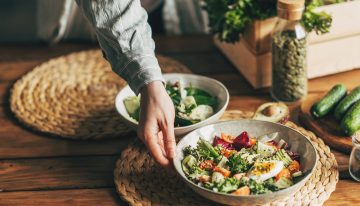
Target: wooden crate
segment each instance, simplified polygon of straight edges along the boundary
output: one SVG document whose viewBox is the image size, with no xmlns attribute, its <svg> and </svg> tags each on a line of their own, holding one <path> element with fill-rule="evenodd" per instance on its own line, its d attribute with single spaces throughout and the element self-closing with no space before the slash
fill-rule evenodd
<svg viewBox="0 0 360 206">
<path fill-rule="evenodd" d="M 313 78 L 327 75 L 350 70 L 360 67 L 360 1 L 354 1 L 345 3 L 323 6 L 318 9 L 330 13 L 333 17 L 333 23 L 329 33 L 322 35 L 317 35 L 313 33 L 309 34 L 308 39 L 308 77 Z M 215 37 L 215 43 L 220 49 L 255 88 L 268 87 L 271 83 L 271 32 L 276 22 L 277 18 L 271 18 L 266 20 L 254 22 L 247 30 L 240 42 L 234 44 L 230 44 L 219 42 Z"/>
</svg>

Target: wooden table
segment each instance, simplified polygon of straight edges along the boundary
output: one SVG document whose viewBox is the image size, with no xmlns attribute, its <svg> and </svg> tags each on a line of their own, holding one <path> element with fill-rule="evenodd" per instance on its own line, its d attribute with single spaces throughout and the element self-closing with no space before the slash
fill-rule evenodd
<svg viewBox="0 0 360 206">
<path fill-rule="evenodd" d="M 114 164 L 123 149 L 136 135 L 103 141 L 74 141 L 55 138 L 26 129 L 14 118 L 9 109 L 9 89 L 14 81 L 37 65 L 51 58 L 71 52 L 99 47 L 94 44 L 65 43 L 53 46 L 38 45 L 4 45 L 0 47 L 0 202 L 0 206 L 19 205 L 23 206 L 42 205 L 104 205 L 127 205 L 118 196 L 114 188 L 113 175 Z M 253 110 L 263 103 L 271 100 L 267 89 L 254 90 L 229 62 L 215 47 L 210 36 L 165 37 L 161 36 L 156 38 L 157 52 L 177 59 L 192 69 L 194 73 L 203 74 L 219 80 L 227 86 L 231 95 L 229 109 Z M 336 155 L 340 167 L 342 179 L 338 183 L 336 190 L 325 205 L 333 205 L 360 204 L 360 185 L 348 178 L 347 169 L 348 157 L 333 150 Z M 310 95 L 326 91 L 334 84 L 341 82 L 353 87 L 360 82 L 355 77 L 360 77 L 360 70 L 353 71 L 316 79 L 310 81 L 309 85 Z M 298 104 L 291 107 L 293 121 L 297 121 Z"/>
</svg>

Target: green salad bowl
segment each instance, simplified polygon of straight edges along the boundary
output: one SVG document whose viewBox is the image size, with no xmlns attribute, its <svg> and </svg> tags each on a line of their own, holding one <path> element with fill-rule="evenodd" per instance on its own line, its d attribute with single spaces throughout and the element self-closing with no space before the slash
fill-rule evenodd
<svg viewBox="0 0 360 206">
<path fill-rule="evenodd" d="M 214 110 L 214 114 L 206 119 L 197 123 L 187 126 L 175 127 L 174 131 L 176 136 L 182 136 L 195 129 L 215 122 L 222 116 L 226 109 L 229 102 L 229 94 L 227 88 L 220 82 L 214 79 L 199 75 L 189 74 L 173 73 L 168 74 L 164 74 L 163 76 L 166 82 L 174 83 L 181 80 L 186 88 L 191 86 L 203 90 L 207 92 L 212 96 L 217 98 L 217 106 Z M 122 119 L 128 126 L 135 130 L 137 129 L 138 123 L 135 119 L 131 118 L 126 109 L 124 103 L 124 99 L 130 96 L 135 96 L 134 92 L 130 88 L 128 85 L 119 92 L 115 100 L 115 104 L 116 108 Z"/>
<path fill-rule="evenodd" d="M 229 205 L 259 205 L 268 204 L 275 201 L 283 199 L 290 196 L 301 189 L 314 171 L 318 158 L 315 148 L 307 138 L 296 130 L 280 124 L 270 122 L 255 120 L 247 120 L 243 120 L 225 121 L 212 124 L 197 129 L 184 136 L 178 143 L 176 149 L 176 156 L 173 161 L 175 167 L 178 174 L 185 183 L 198 194 L 206 198 L 219 203 Z M 220 193 L 201 187 L 186 178 L 181 166 L 181 162 L 184 157 L 183 154 L 183 148 L 190 145 L 190 146 L 195 147 L 200 137 L 210 142 L 214 139 L 215 135 L 220 136 L 221 133 L 226 133 L 236 136 L 244 131 L 247 131 L 251 137 L 256 137 L 275 132 L 279 132 L 279 137 L 274 141 L 285 140 L 290 146 L 290 150 L 300 154 L 300 168 L 303 173 L 303 175 L 298 182 L 288 188 L 267 194 L 243 196 L 238 196 L 230 194 Z"/>
</svg>

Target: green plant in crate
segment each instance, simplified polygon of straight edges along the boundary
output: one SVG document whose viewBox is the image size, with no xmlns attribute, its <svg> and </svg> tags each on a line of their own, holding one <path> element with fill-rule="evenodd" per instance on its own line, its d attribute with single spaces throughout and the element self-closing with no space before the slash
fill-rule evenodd
<svg viewBox="0 0 360 206">
<path fill-rule="evenodd" d="M 272 17 L 277 15 L 277 0 L 204 0 L 205 5 L 204 8 L 208 13 L 209 19 L 209 25 L 213 33 L 218 35 L 218 38 L 222 41 L 235 43 L 239 39 L 249 24 L 256 20 L 261 20 Z M 306 8 L 303 15 L 302 22 L 308 32 L 314 31 L 318 34 L 327 33 L 331 25 L 332 19 L 331 15 L 324 12 L 316 12 L 315 8 L 326 4 L 339 3 L 345 0 L 306 0 Z"/>
</svg>

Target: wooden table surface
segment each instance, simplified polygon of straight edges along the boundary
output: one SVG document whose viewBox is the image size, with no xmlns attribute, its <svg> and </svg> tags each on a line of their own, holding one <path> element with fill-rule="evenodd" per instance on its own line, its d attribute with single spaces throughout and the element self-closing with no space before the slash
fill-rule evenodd
<svg viewBox="0 0 360 206">
<path fill-rule="evenodd" d="M 0 202 L 1 206 L 19 205 L 23 206 L 52 205 L 104 205 L 126 205 L 116 194 L 113 181 L 113 171 L 115 162 L 121 152 L 135 135 L 102 141 L 77 141 L 65 140 L 38 133 L 25 128 L 14 118 L 9 109 L 9 89 L 16 80 L 35 66 L 51 58 L 75 51 L 97 48 L 96 44 L 74 43 L 63 43 L 55 46 L 49 46 L 37 44 L 6 45 L 0 46 Z M 210 36 L 200 36 L 168 37 L 160 36 L 155 38 L 158 52 L 178 60 L 192 69 L 194 73 L 206 75 L 221 81 L 227 86 L 231 95 L 229 109 L 254 110 L 261 104 L 271 100 L 267 89 L 254 90 L 250 85 L 235 69 L 231 64 L 215 47 Z M 325 205 L 333 205 L 360 204 L 360 184 L 350 179 L 347 171 L 348 157 L 332 149 L 337 158 L 341 173 L 341 179 L 337 185 L 337 188 Z M 309 94 L 315 95 L 325 91 L 335 84 L 341 82 L 351 88 L 359 84 L 359 79 L 353 77 L 360 77 L 360 69 L 348 72 L 315 79 L 309 81 Z M 298 104 L 291 107 L 293 121 L 297 121 Z"/>
</svg>

